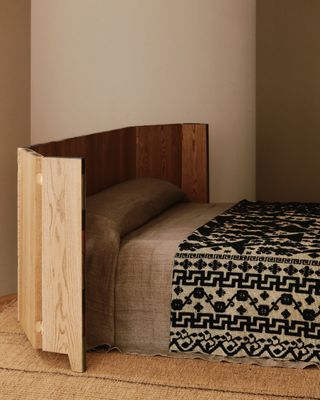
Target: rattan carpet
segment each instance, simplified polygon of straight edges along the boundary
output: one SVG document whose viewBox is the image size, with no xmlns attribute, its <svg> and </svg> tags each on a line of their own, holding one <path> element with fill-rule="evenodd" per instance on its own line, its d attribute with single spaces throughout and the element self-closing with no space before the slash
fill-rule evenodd
<svg viewBox="0 0 320 400">
<path fill-rule="evenodd" d="M 85 374 L 71 373 L 67 357 L 33 350 L 16 321 L 16 305 L 12 304 L 0 313 L 0 399 L 21 399 L 25 400 L 34 399 L 99 399 L 122 400 L 130 399 L 201 400 L 209 399 L 226 400 L 243 400 L 306 399 L 311 400 L 320 399 L 320 370 L 314 368 L 302 370 L 263 367 L 213 362 L 193 359 L 171 359 L 163 357 L 149 357 L 120 354 L 116 351 L 109 353 L 88 353 L 88 370 Z"/>
</svg>

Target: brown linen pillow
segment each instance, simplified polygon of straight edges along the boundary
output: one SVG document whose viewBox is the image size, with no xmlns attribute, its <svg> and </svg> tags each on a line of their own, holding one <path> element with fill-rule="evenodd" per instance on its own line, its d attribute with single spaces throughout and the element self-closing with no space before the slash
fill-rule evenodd
<svg viewBox="0 0 320 400">
<path fill-rule="evenodd" d="M 180 201 L 185 201 L 186 197 L 182 190 L 173 184 L 162 180 L 150 178 L 140 178 L 129 180 L 111 187 L 87 198 L 87 213 L 107 218 L 111 224 L 119 233 L 121 237 L 133 230 L 141 226 L 149 220 L 176 203 Z"/>
</svg>

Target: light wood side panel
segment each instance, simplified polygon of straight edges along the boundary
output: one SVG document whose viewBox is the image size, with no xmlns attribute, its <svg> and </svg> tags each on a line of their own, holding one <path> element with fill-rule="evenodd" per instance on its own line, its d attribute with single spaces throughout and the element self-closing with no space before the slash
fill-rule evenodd
<svg viewBox="0 0 320 400">
<path fill-rule="evenodd" d="M 84 333 L 83 275 L 84 271 L 83 265 L 82 220 L 82 160 L 67 158 L 43 158 L 43 217 L 42 232 L 43 236 L 42 257 L 42 302 L 43 324 L 43 350 L 52 352 L 68 354 L 72 370 L 80 372 L 85 370 Z"/>
<path fill-rule="evenodd" d="M 41 348 L 42 342 L 42 337 L 39 329 L 38 329 L 42 314 L 41 303 L 41 228 L 42 213 L 41 206 L 42 186 L 41 188 L 42 157 L 38 154 L 29 149 L 19 148 L 18 151 L 18 318 L 25 333 L 34 348 Z"/>
<path fill-rule="evenodd" d="M 208 169 L 208 138 L 207 125 L 203 124 L 184 124 L 182 127 L 182 169 L 181 188 L 187 195 L 190 201 L 195 202 L 209 202 Z"/>
</svg>

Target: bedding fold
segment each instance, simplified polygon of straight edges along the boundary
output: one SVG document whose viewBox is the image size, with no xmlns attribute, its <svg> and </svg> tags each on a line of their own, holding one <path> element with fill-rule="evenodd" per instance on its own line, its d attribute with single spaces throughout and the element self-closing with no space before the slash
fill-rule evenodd
<svg viewBox="0 0 320 400">
<path fill-rule="evenodd" d="M 112 346 L 115 344 L 114 323 L 114 310 L 115 280 L 118 257 L 120 246 L 120 235 L 118 230 L 114 223 L 105 217 L 87 213 L 86 222 L 86 282 L 87 291 L 86 294 L 86 327 L 87 347 L 90 348 L 106 343 Z"/>
<path fill-rule="evenodd" d="M 129 232 L 133 231 L 175 204 L 186 200 L 185 195 L 180 188 L 167 181 L 150 178 L 139 178 L 126 181 L 112 186 L 107 189 L 87 198 L 86 205 L 86 240 L 85 263 L 86 267 L 87 305 L 86 331 L 88 348 L 103 344 L 107 344 L 111 346 L 115 345 L 115 292 L 118 257 L 121 238 Z"/>
</svg>

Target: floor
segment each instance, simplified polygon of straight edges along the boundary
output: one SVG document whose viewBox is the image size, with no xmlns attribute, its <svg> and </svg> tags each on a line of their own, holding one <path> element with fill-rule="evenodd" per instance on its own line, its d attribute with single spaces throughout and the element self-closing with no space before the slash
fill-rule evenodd
<svg viewBox="0 0 320 400">
<path fill-rule="evenodd" d="M 0 307 L 16 299 L 17 295 L 15 294 L 9 294 L 11 295 L 1 296 L 0 299 Z"/>
<path fill-rule="evenodd" d="M 108 353 L 87 353 L 87 372 L 78 374 L 71 371 L 67 356 L 34 350 L 25 336 L 17 319 L 17 306 L 13 295 L 0 298 L 0 304 L 8 303 L 7 307 L 1 307 L 0 318 L 0 400 L 33 400 L 41 398 L 48 400 L 68 399 L 83 400 L 96 400 L 104 398 L 112 400 L 175 400 L 180 398 L 187 400 L 320 400 L 320 371 L 315 368 L 300 370 L 296 369 L 261 367 L 254 365 L 244 365 L 219 362 L 209 362 L 197 359 L 177 359 L 165 357 L 151 357 L 122 354 L 116 351 Z"/>
</svg>

